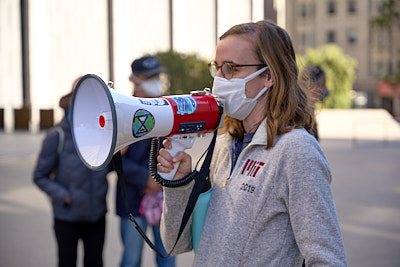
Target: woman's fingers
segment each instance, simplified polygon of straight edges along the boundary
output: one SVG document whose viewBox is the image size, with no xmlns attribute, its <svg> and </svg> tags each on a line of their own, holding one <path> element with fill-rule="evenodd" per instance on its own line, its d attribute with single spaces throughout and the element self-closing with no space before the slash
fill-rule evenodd
<svg viewBox="0 0 400 267">
<path fill-rule="evenodd" d="M 177 172 L 174 179 L 179 179 L 183 178 L 188 175 L 191 171 L 192 168 L 191 157 L 190 155 L 182 151 L 179 151 L 174 158 L 174 162 L 180 162 L 179 165 Z"/>
<path fill-rule="evenodd" d="M 158 163 L 157 168 L 158 172 L 163 173 L 170 173 L 174 168 L 174 164 L 179 164 L 179 166 L 173 180 L 178 180 L 183 178 L 188 175 L 191 171 L 192 166 L 191 160 L 191 156 L 183 151 L 179 151 L 174 157 L 166 150 L 168 149 L 172 149 L 172 145 L 169 139 L 164 139 L 163 144 L 164 148 L 159 149 L 159 154 L 157 158 Z"/>
<path fill-rule="evenodd" d="M 165 140 L 164 138 L 163 145 L 166 149 L 172 149 L 172 145 L 170 140 L 167 138 Z"/>
<path fill-rule="evenodd" d="M 173 169 L 173 158 L 168 151 L 164 148 L 160 149 L 158 157 L 157 156 L 158 165 L 163 167 L 163 169 L 169 169 L 169 171 L 168 172 Z"/>
</svg>

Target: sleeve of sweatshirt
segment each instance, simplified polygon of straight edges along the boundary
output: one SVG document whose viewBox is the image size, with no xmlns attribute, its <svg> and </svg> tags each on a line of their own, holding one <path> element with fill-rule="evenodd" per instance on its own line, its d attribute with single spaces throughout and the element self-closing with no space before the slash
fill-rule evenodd
<svg viewBox="0 0 400 267">
<path fill-rule="evenodd" d="M 56 204 L 62 205 L 65 199 L 68 194 L 68 190 L 61 184 L 54 179 L 50 179 L 50 175 L 53 169 L 56 167 L 58 158 L 57 154 L 57 150 L 59 139 L 59 135 L 57 131 L 50 130 L 43 141 L 41 151 L 38 158 L 37 163 L 34 170 L 33 177 L 34 183 L 42 190 L 49 195 L 49 196 Z"/>
<path fill-rule="evenodd" d="M 286 180 L 279 188 L 288 210 L 293 231 L 301 253 L 305 260 L 306 266 L 347 266 L 342 237 L 337 217 L 330 185 L 331 179 L 331 173 L 329 164 L 320 146 L 312 136 L 307 134 L 300 134 L 290 138 L 285 149 L 283 164 L 283 169 Z"/>
<path fill-rule="evenodd" d="M 164 198 L 163 209 L 160 228 L 161 237 L 167 253 L 172 249 L 174 245 L 181 225 L 181 221 L 191 192 L 194 184 L 192 181 L 189 185 L 181 187 L 175 188 L 168 188 L 164 187 Z M 182 253 L 187 252 L 192 250 L 192 245 L 191 226 L 192 218 L 190 217 L 188 222 L 177 244 L 172 253 L 172 255 L 176 255 Z"/>
</svg>

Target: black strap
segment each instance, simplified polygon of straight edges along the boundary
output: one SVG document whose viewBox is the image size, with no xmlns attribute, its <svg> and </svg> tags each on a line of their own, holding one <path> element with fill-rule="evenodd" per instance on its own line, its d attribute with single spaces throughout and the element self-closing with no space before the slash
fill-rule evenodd
<svg viewBox="0 0 400 267">
<path fill-rule="evenodd" d="M 198 174 L 195 178 L 195 182 L 183 215 L 180 228 L 175 242 L 173 247 L 170 252 L 166 255 L 164 255 L 157 250 L 155 246 L 150 240 L 134 219 L 134 218 L 130 211 L 129 205 L 127 199 L 126 187 L 123 172 L 122 161 L 120 152 L 116 153 L 113 158 L 114 165 L 118 176 L 118 183 L 122 192 L 123 197 L 126 210 L 129 215 L 129 218 L 131 222 L 136 229 L 149 246 L 156 252 L 159 257 L 165 258 L 169 257 L 177 244 L 182 233 L 193 211 L 195 205 L 199 196 L 204 190 L 205 185 L 209 182 L 207 178 L 209 173 L 209 168 L 216 140 L 217 130 L 214 133 L 212 140 L 208 148 L 208 152 L 201 168 Z"/>
<path fill-rule="evenodd" d="M 195 205 L 200 194 L 200 193 L 204 192 L 204 187 L 209 180 L 207 179 L 209 172 L 209 168 L 211 160 L 215 145 L 217 133 L 217 129 L 214 133 L 212 140 L 208 148 L 208 152 L 198 175 L 196 176 L 194 185 L 191 193 L 186 207 L 183 215 L 180 228 L 174 245 L 170 253 L 172 252 L 176 245 L 193 211 Z"/>
<path fill-rule="evenodd" d="M 131 212 L 130 211 L 129 205 L 127 199 L 126 187 L 123 172 L 122 162 L 121 155 L 120 151 L 113 156 L 113 160 L 115 168 L 117 173 L 118 179 L 118 183 L 120 187 L 123 197 L 126 211 L 132 224 L 143 238 L 146 242 L 160 257 L 164 257 L 156 248 L 155 246 L 149 239 L 145 233 L 140 227 L 136 221 L 135 220 Z"/>
</svg>

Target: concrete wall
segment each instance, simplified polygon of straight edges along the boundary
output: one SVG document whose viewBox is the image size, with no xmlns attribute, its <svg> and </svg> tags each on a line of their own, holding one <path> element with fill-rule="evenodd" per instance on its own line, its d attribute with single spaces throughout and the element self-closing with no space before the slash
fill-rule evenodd
<svg viewBox="0 0 400 267">
<path fill-rule="evenodd" d="M 353 141 L 368 140 L 373 140 L 385 142 L 391 140 L 400 140 L 400 125 L 385 109 L 354 109 L 350 110 L 328 109 L 324 109 L 317 112 L 318 129 L 321 139 L 327 138 L 336 139 L 352 139 Z"/>
</svg>

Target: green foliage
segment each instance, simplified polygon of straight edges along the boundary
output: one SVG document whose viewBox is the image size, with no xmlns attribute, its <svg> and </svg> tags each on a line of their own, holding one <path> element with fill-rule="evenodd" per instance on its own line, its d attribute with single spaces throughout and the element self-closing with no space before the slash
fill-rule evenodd
<svg viewBox="0 0 400 267">
<path fill-rule="evenodd" d="M 165 52 L 159 52 L 155 55 L 159 60 L 162 66 L 168 69 L 168 79 L 170 84 L 169 87 L 168 94 L 187 94 L 194 90 L 202 90 L 207 87 L 212 88 L 212 80 L 208 68 L 208 62 L 199 58 L 194 54 L 184 54 L 173 51 L 167 51 Z"/>
<path fill-rule="evenodd" d="M 329 95 L 324 102 L 324 107 L 331 108 L 351 108 L 351 92 L 355 77 L 356 61 L 352 58 L 344 53 L 337 45 L 327 45 L 314 49 L 308 49 L 303 57 L 298 54 L 298 59 L 300 71 L 306 66 L 310 64 L 319 65 L 324 68 L 327 78 L 327 86 L 330 91 Z M 155 55 L 160 61 L 161 65 L 168 69 L 168 78 L 170 85 L 167 94 L 187 94 L 194 90 L 202 90 L 207 87 L 212 88 L 212 79 L 209 72 L 206 60 L 201 59 L 194 54 L 184 54 L 173 51 L 157 52 Z"/>
<path fill-rule="evenodd" d="M 381 2 L 381 8 L 379 14 L 371 19 L 370 22 L 371 28 L 379 29 L 387 33 L 387 39 L 388 45 L 389 57 L 387 61 L 387 69 L 386 74 L 381 77 L 385 80 L 395 82 L 400 82 L 400 68 L 399 63 L 395 67 L 393 60 L 393 51 L 392 47 L 393 43 L 393 27 L 400 25 L 400 0 L 385 0 Z"/>
<path fill-rule="evenodd" d="M 384 0 L 381 5 L 381 11 L 379 15 L 373 18 L 372 18 L 370 22 L 372 27 L 374 27 L 386 30 L 390 30 L 396 21 L 399 22 L 400 16 L 398 7 L 400 2 L 399 0 Z"/>
<path fill-rule="evenodd" d="M 326 45 L 316 48 L 310 48 L 306 50 L 305 56 L 297 55 L 297 61 L 301 72 L 306 66 L 311 64 L 320 66 L 325 70 L 326 76 L 326 85 L 330 92 L 327 98 L 324 100 L 323 107 L 330 108 L 351 108 L 351 92 L 355 77 L 357 64 L 355 59 L 345 54 L 341 48 L 333 44 Z"/>
</svg>

